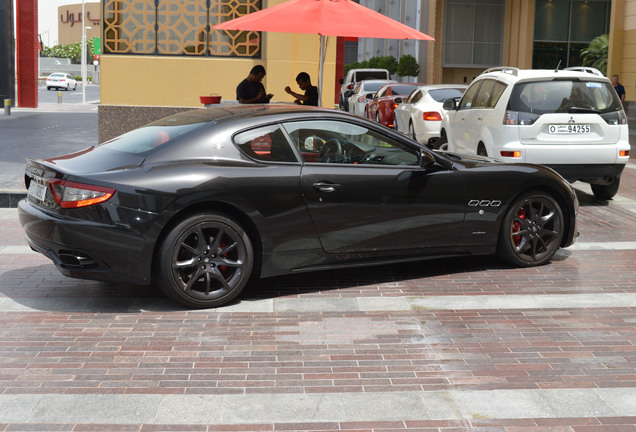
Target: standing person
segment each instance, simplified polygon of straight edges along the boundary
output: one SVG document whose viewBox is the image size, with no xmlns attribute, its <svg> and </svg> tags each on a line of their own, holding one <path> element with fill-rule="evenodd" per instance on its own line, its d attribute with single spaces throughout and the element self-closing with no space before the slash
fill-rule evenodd
<svg viewBox="0 0 636 432">
<path fill-rule="evenodd" d="M 261 81 L 266 74 L 265 69 L 262 65 L 256 65 L 251 70 L 249 74 L 236 88 L 236 97 L 239 103 L 244 104 L 248 104 L 269 103 L 271 98 L 273 97 L 273 94 L 267 94 L 264 86 Z"/>
<path fill-rule="evenodd" d="M 622 103 L 624 102 L 626 93 L 624 88 L 619 82 L 619 77 L 616 73 L 612 78 L 612 81 L 614 88 L 618 95 L 621 102 Z"/>
<path fill-rule="evenodd" d="M 306 72 L 301 72 L 296 76 L 296 81 L 301 90 L 305 90 L 304 94 L 294 93 L 289 86 L 285 87 L 285 91 L 289 94 L 293 96 L 296 104 L 300 104 L 314 106 L 318 106 L 319 102 L 319 98 L 318 89 L 316 86 L 312 85 L 310 77 Z"/>
</svg>

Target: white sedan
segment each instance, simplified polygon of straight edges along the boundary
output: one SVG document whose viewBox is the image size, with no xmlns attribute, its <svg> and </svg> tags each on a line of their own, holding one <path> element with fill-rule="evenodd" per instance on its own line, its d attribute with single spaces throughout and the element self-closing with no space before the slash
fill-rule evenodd
<svg viewBox="0 0 636 432">
<path fill-rule="evenodd" d="M 411 93 L 406 100 L 401 103 L 394 111 L 394 125 L 395 129 L 408 135 L 420 143 L 429 147 L 435 148 L 435 142 L 440 138 L 440 127 L 444 111 L 442 107 L 444 100 L 448 99 L 461 97 L 467 86 L 461 85 L 450 84 L 448 85 L 430 85 L 420 86 Z"/>
<path fill-rule="evenodd" d="M 353 95 L 348 98 L 348 108 L 349 112 L 363 116 L 365 116 L 365 109 L 368 101 L 372 100 L 377 91 L 386 84 L 391 83 L 397 83 L 393 80 L 365 80 L 358 83 L 355 88 Z"/>
<path fill-rule="evenodd" d="M 53 73 L 46 78 L 46 84 L 47 90 L 51 90 L 53 88 L 58 88 L 68 90 L 76 90 L 77 85 L 76 81 L 70 74 L 66 73 Z"/>
</svg>

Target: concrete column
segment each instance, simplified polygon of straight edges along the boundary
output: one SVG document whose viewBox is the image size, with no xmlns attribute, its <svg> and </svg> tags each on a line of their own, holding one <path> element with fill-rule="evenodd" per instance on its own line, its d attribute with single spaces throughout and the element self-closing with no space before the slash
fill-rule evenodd
<svg viewBox="0 0 636 432">
<path fill-rule="evenodd" d="M 16 0 L 16 17 L 17 47 L 16 51 L 17 57 L 18 95 L 18 106 L 23 107 L 36 108 L 38 104 L 37 82 L 38 78 L 38 0 Z"/>
</svg>

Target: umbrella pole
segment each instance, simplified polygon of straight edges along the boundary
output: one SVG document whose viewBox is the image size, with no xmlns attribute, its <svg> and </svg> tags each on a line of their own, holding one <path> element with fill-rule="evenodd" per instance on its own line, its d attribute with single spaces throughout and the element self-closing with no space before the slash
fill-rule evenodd
<svg viewBox="0 0 636 432">
<path fill-rule="evenodd" d="M 319 106 L 323 106 L 322 102 L 323 100 L 323 73 L 325 57 L 325 49 L 326 39 L 324 35 L 320 35 L 320 49 L 319 72 L 319 78 L 318 82 L 319 90 Z"/>
</svg>

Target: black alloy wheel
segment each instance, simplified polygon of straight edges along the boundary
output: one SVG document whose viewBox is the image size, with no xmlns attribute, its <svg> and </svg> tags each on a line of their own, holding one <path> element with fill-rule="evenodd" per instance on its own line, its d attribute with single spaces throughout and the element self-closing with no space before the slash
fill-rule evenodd
<svg viewBox="0 0 636 432">
<path fill-rule="evenodd" d="M 237 296 L 249 280 L 253 265 L 253 247 L 248 235 L 240 225 L 224 214 L 197 214 L 183 220 L 173 227 L 160 246 L 155 274 L 158 285 L 170 297 L 184 305 L 196 308 L 208 308 L 224 305 Z"/>
<path fill-rule="evenodd" d="M 547 193 L 537 191 L 524 194 L 515 200 L 508 210 L 503 220 L 499 237 L 497 252 L 499 258 L 511 264 L 522 267 L 526 267 L 542 265 L 548 262 L 560 247 L 563 236 L 565 225 L 563 213 L 557 202 Z"/>
</svg>

